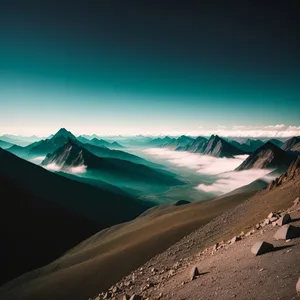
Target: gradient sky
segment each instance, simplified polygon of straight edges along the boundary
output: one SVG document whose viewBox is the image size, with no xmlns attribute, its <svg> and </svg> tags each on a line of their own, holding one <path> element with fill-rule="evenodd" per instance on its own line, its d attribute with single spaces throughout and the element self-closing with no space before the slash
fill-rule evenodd
<svg viewBox="0 0 300 300">
<path fill-rule="evenodd" d="M 204 128 L 215 130 L 225 127 L 241 126 L 262 128 L 284 124 L 287 129 L 291 126 L 300 132 L 300 37 L 299 33 L 300 23 L 297 13 L 296 1 L 200 1 L 162 1 L 122 1 L 105 0 L 97 1 L 2 1 L 0 9 L 0 133 L 48 135 L 63 126 L 77 133 L 96 133 L 104 135 L 121 134 L 160 134 L 197 132 Z"/>
</svg>

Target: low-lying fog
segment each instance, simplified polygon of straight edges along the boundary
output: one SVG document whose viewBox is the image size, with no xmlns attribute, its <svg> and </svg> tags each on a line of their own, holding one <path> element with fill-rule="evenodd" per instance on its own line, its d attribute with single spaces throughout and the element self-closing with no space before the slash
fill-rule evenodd
<svg viewBox="0 0 300 300">
<path fill-rule="evenodd" d="M 257 169 L 242 171 L 234 171 L 247 157 L 247 155 L 240 155 L 233 158 L 220 158 L 188 152 L 176 151 L 164 148 L 151 148 L 142 150 L 147 154 L 151 156 L 164 159 L 170 163 L 182 168 L 189 169 L 195 173 L 212 176 L 213 174 L 214 182 L 210 184 L 204 184 L 199 178 L 199 184 L 194 187 L 201 191 L 218 195 L 229 192 L 242 186 L 249 184 L 257 179 L 262 178 L 266 181 L 270 181 L 272 178 L 266 175 L 273 170 L 265 170 Z"/>
</svg>

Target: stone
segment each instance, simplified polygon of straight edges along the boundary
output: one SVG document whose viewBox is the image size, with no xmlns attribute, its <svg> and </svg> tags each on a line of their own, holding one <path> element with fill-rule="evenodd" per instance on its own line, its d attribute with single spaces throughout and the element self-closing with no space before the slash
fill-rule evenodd
<svg viewBox="0 0 300 300">
<path fill-rule="evenodd" d="M 274 247 L 272 244 L 262 241 L 261 241 L 254 244 L 251 249 L 251 252 L 257 256 L 271 251 L 275 248 Z"/>
<path fill-rule="evenodd" d="M 277 224 L 278 226 L 282 226 L 291 222 L 291 218 L 289 214 L 285 214 L 285 215 L 278 219 Z"/>
<path fill-rule="evenodd" d="M 192 268 L 191 273 L 191 280 L 195 280 L 200 274 L 198 269 L 196 266 Z"/>
<path fill-rule="evenodd" d="M 289 224 L 285 225 L 282 226 L 282 227 L 278 229 L 274 236 L 275 239 L 279 240 L 283 239 L 284 240 L 293 239 L 299 237 L 300 237 L 300 228 L 298 227 L 293 226 Z"/>
<path fill-rule="evenodd" d="M 296 285 L 296 290 L 299 295 L 300 293 L 300 276 Z"/>
<path fill-rule="evenodd" d="M 276 217 L 276 214 L 272 212 L 268 215 L 268 217 L 266 218 L 270 219 Z"/>
<path fill-rule="evenodd" d="M 131 296 L 130 299 L 131 300 L 142 300 L 142 297 L 139 295 L 138 295 L 135 294 Z"/>
<path fill-rule="evenodd" d="M 230 242 L 230 244 L 232 244 L 240 240 L 241 238 L 238 236 L 236 236 L 232 238 Z"/>
<path fill-rule="evenodd" d="M 126 294 L 124 295 L 122 300 L 130 300 L 130 296 Z"/>
<path fill-rule="evenodd" d="M 300 199 L 298 196 L 293 202 L 293 207 L 295 207 L 299 205 L 300 205 Z"/>
</svg>

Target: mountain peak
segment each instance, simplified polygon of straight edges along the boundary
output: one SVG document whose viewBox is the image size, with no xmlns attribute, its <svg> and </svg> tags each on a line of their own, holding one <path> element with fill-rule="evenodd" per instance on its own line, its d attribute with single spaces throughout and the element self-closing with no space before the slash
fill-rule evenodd
<svg viewBox="0 0 300 300">
<path fill-rule="evenodd" d="M 63 136 L 67 138 L 69 138 L 76 139 L 76 138 L 71 132 L 64 128 L 61 128 L 61 130 L 60 128 L 52 138 L 59 137 L 59 136 Z"/>
</svg>

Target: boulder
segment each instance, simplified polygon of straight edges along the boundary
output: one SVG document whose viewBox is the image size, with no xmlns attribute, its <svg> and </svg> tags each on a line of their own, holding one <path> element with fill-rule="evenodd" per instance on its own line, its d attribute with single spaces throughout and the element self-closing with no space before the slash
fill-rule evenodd
<svg viewBox="0 0 300 300">
<path fill-rule="evenodd" d="M 251 252 L 257 256 L 271 251 L 275 248 L 274 247 L 272 244 L 262 241 L 261 241 L 254 244 L 251 249 Z"/>
<path fill-rule="evenodd" d="M 277 223 L 275 223 L 279 226 L 282 226 L 291 222 L 291 218 L 289 214 L 286 214 L 284 215 L 278 219 Z"/>
<path fill-rule="evenodd" d="M 296 290 L 299 295 L 300 293 L 300 276 L 296 285 Z"/>
<path fill-rule="evenodd" d="M 199 271 L 197 267 L 193 267 L 191 271 L 191 280 L 195 280 L 200 274 Z"/>
<path fill-rule="evenodd" d="M 293 226 L 289 224 L 285 225 L 282 226 L 282 227 L 278 229 L 274 236 L 275 239 L 279 240 L 283 239 L 284 240 L 292 239 L 295 238 L 300 237 L 300 228 L 298 227 Z"/>
</svg>

